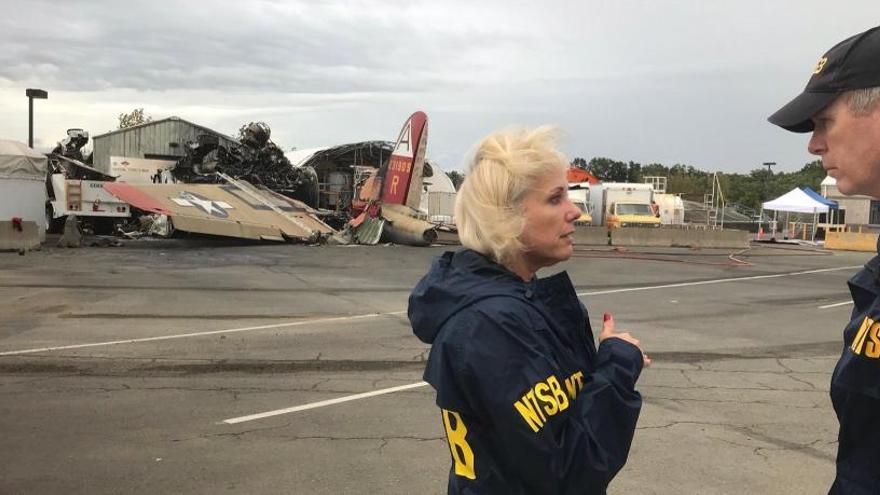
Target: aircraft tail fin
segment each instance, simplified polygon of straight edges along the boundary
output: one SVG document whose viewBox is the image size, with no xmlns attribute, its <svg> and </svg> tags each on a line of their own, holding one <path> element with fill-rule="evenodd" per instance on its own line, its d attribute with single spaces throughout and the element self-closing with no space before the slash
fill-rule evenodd
<svg viewBox="0 0 880 495">
<path fill-rule="evenodd" d="M 428 121 L 427 115 L 423 112 L 417 111 L 408 118 L 402 128 L 384 173 L 383 184 L 380 198 L 383 204 L 402 204 L 418 209 L 422 192 L 422 179 L 427 141 Z"/>
</svg>

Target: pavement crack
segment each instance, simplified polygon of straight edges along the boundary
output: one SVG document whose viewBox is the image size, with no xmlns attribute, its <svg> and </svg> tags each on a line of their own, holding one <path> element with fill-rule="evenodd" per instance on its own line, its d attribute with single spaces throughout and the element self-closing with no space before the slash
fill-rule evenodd
<svg viewBox="0 0 880 495">
<path fill-rule="evenodd" d="M 793 373 L 794 371 L 789 367 L 782 362 L 782 358 L 776 358 L 775 360 L 778 365 L 785 370 L 786 373 Z"/>
<path fill-rule="evenodd" d="M 687 370 L 679 370 L 682 376 L 688 383 L 692 385 L 692 387 L 699 388 L 703 387 L 702 386 L 693 381 L 689 375 L 687 374 Z"/>
<path fill-rule="evenodd" d="M 170 440 L 173 442 L 182 442 L 218 437 L 231 437 L 237 439 L 241 439 L 241 437 L 248 434 L 266 431 L 277 430 L 289 427 L 292 424 L 289 422 L 282 425 L 275 425 L 266 427 L 256 428 L 234 432 L 215 433 L 199 435 L 194 437 L 179 438 Z"/>
<path fill-rule="evenodd" d="M 648 426 L 637 426 L 636 430 L 664 429 L 682 425 L 693 425 L 697 426 L 701 425 L 706 426 L 719 426 L 734 427 L 734 425 L 724 423 L 716 422 L 685 421 L 673 421 L 668 423 L 660 425 Z"/>
<path fill-rule="evenodd" d="M 824 406 L 824 404 L 815 404 L 807 406 L 802 406 L 784 403 L 780 404 L 771 401 L 761 400 L 751 400 L 733 399 L 729 400 L 719 399 L 700 399 L 692 398 L 670 397 L 666 397 L 650 396 L 652 397 L 644 399 L 649 402 L 664 400 L 678 403 L 687 402 L 711 403 L 726 404 L 749 404 L 772 405 L 780 405 L 786 408 L 797 409 L 815 409 Z"/>
<path fill-rule="evenodd" d="M 819 390 L 814 383 L 808 381 L 797 377 L 792 374 L 788 374 L 787 377 L 793 381 L 807 385 L 812 390 Z"/>
</svg>

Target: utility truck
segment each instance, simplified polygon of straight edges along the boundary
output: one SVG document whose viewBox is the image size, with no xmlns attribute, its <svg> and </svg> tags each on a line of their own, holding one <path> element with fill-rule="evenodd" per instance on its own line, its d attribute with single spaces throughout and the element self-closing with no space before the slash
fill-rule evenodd
<svg viewBox="0 0 880 495">
<path fill-rule="evenodd" d="M 578 184 L 569 184 L 568 196 L 572 203 L 581 210 L 581 214 L 577 221 L 587 224 L 591 224 L 592 222 L 591 207 L 589 197 L 590 195 L 589 182 Z"/>
<path fill-rule="evenodd" d="M 653 200 L 654 191 L 650 184 L 628 183 L 601 183 L 590 186 L 589 196 L 592 214 L 592 224 L 596 226 L 604 226 L 608 228 L 629 227 L 659 227 L 661 223 L 656 205 Z"/>
<path fill-rule="evenodd" d="M 116 225 L 130 217 L 130 206 L 105 190 L 103 186 L 108 182 L 114 182 L 116 178 L 93 168 L 82 162 L 81 148 L 88 141 L 88 133 L 80 129 L 68 129 L 68 137 L 61 141 L 52 153 L 48 154 L 48 172 L 46 180 L 47 197 L 46 208 L 47 231 L 54 233 L 62 230 L 67 216 L 76 215 L 80 222 L 95 234 L 107 234 L 112 233 Z"/>
</svg>

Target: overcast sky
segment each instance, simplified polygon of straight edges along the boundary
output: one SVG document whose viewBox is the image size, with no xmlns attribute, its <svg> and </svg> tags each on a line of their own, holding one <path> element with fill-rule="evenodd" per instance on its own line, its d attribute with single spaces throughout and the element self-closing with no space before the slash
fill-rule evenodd
<svg viewBox="0 0 880 495">
<path fill-rule="evenodd" d="M 141 107 L 156 120 L 174 115 L 231 135 L 248 121 L 265 121 L 272 129 L 272 139 L 285 149 L 324 146 L 371 139 L 395 139 L 404 120 L 416 109 L 429 114 L 428 155 L 447 169 L 461 168 L 465 154 L 479 138 L 495 128 L 516 125 L 558 124 L 567 135 L 563 150 L 571 157 L 604 157 L 644 163 L 687 164 L 705 170 L 743 173 L 775 160 L 777 170 L 794 171 L 813 159 L 805 150 L 808 135 L 789 134 L 765 122 L 767 116 L 802 90 L 818 58 L 835 43 L 880 21 L 878 0 L 641 0 L 529 2 L 511 1 L 158 1 L 78 0 L 74 2 L 0 0 L 0 138 L 27 140 L 27 87 L 47 89 L 50 99 L 35 101 L 35 148 L 46 151 L 64 136 L 66 128 L 81 127 L 96 135 L 116 128 L 119 114 Z"/>
</svg>

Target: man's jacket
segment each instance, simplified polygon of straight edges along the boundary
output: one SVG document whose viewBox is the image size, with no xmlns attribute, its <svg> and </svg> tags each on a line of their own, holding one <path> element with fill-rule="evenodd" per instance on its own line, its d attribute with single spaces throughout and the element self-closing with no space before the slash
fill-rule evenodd
<svg viewBox="0 0 880 495">
<path fill-rule="evenodd" d="M 644 362 L 638 347 L 617 338 L 606 339 L 596 350 L 585 307 L 581 304 L 566 273 L 526 282 L 504 267 L 469 249 L 440 256 L 410 296 L 408 315 L 417 337 L 433 345 L 423 378 L 434 387 L 452 458 L 448 493 L 535 494 L 604 494 L 607 486 L 626 461 L 641 406 L 641 395 L 633 389 Z"/>
<path fill-rule="evenodd" d="M 878 270 L 880 266 L 880 254 L 867 263 L 848 283 L 854 304 L 850 321 L 844 331 L 844 344 L 843 351 L 832 376 L 831 391 L 832 402 L 840 424 L 837 463 L 837 476 L 830 493 L 836 495 L 880 494 L 880 299 L 880 284 Z"/>
</svg>

